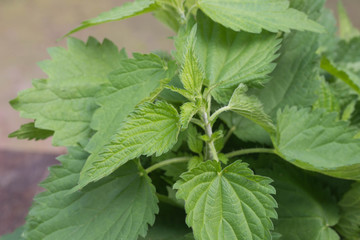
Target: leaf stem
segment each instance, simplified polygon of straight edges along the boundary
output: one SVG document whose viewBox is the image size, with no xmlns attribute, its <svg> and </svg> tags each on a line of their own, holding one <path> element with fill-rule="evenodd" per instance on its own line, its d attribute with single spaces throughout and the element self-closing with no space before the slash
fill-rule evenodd
<svg viewBox="0 0 360 240">
<path fill-rule="evenodd" d="M 252 148 L 250 149 L 243 149 L 235 151 L 225 154 L 226 157 L 229 158 L 237 156 L 246 155 L 244 154 L 261 153 L 267 153 L 276 154 L 276 153 L 275 149 L 263 148 Z"/>
<path fill-rule="evenodd" d="M 203 129 L 204 131 L 205 129 L 203 122 L 198 119 L 194 118 L 193 119 L 192 117 L 191 122 L 197 125 Z"/>
<path fill-rule="evenodd" d="M 191 157 L 177 157 L 179 158 L 174 158 L 163 161 L 162 161 L 151 166 L 144 171 L 148 174 L 153 171 L 159 168 L 164 167 L 164 166 L 173 164 L 178 163 L 190 161 Z"/>
<path fill-rule="evenodd" d="M 228 106 L 224 106 L 213 113 L 209 120 L 211 124 L 212 123 L 213 123 L 219 115 L 223 112 L 227 111 L 231 109 L 232 108 Z"/>
</svg>

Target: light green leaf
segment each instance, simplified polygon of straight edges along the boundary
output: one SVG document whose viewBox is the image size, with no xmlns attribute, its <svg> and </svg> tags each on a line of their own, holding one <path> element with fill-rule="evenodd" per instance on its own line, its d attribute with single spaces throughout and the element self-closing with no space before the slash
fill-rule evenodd
<svg viewBox="0 0 360 240">
<path fill-rule="evenodd" d="M 277 62 L 277 67 L 271 75 L 272 79 L 261 89 L 250 89 L 249 94 L 257 96 L 263 104 L 264 111 L 274 120 L 276 119 L 276 112 L 286 106 L 299 106 L 310 107 L 316 101 L 317 97 L 316 92 L 319 86 L 318 76 L 319 68 L 319 63 L 316 51 L 319 46 L 319 38 L 318 34 L 307 32 L 297 32 L 287 35 L 284 40 L 280 56 Z M 259 142 L 263 144 L 271 144 L 270 136 L 264 129 L 245 118 L 233 113 L 225 113 L 222 118 L 230 128 L 236 126 L 234 133 L 237 137 L 244 141 L 248 141 Z"/>
<path fill-rule="evenodd" d="M 178 190 L 177 197 L 185 200 L 185 207 L 187 214 L 186 223 L 193 228 L 195 239 L 200 239 L 204 240 L 211 239 L 224 240 L 233 239 L 246 240 L 251 239 L 264 240 L 271 239 L 270 231 L 273 227 L 270 218 L 276 218 L 277 215 L 275 209 L 277 204 L 270 194 L 275 194 L 275 189 L 269 185 L 271 179 L 264 177 L 254 175 L 245 163 L 238 161 L 228 166 L 222 170 L 220 164 L 214 161 L 207 161 L 183 174 L 181 178 L 173 187 Z"/>
<path fill-rule="evenodd" d="M 18 139 L 25 139 L 30 140 L 35 139 L 36 141 L 38 140 L 42 140 L 52 136 L 55 133 L 52 131 L 36 128 L 33 121 L 29 123 L 25 124 L 24 124 L 17 130 L 13 132 L 7 137 L 12 138 L 16 137 Z"/>
<path fill-rule="evenodd" d="M 320 88 L 317 94 L 319 96 L 318 97 L 317 101 L 313 104 L 313 108 L 316 109 L 321 108 L 325 109 L 329 112 L 335 112 L 340 113 L 341 109 L 340 108 L 340 104 L 333 90 L 329 85 L 324 78 L 321 78 L 320 83 Z"/>
<path fill-rule="evenodd" d="M 275 229 L 274 231 L 279 233 L 283 236 L 279 239 L 288 240 L 338 240 L 340 239 L 336 232 L 331 227 L 335 225 L 339 219 L 339 210 L 337 205 L 329 190 L 320 184 L 318 179 L 312 178 L 307 175 L 303 172 L 290 166 L 281 166 L 275 165 L 273 170 L 259 170 L 259 173 L 271 177 L 274 181 L 274 186 L 276 190 L 275 198 L 279 205 L 277 210 L 278 214 L 278 219 L 274 220 Z"/>
<path fill-rule="evenodd" d="M 67 239 L 78 240 L 121 239 L 134 240 L 138 239 L 138 235 L 145 236 L 148 228 L 148 224 L 152 225 L 155 220 L 155 214 L 158 213 L 157 198 L 155 194 L 155 189 L 147 175 L 139 174 L 139 170 L 133 161 L 129 162 L 111 175 L 99 182 L 86 188 L 81 191 L 69 194 L 69 191 L 76 185 L 79 178 L 79 174 L 84 164 L 88 154 L 78 148 L 69 149 L 69 154 L 58 158 L 62 162 L 62 166 L 55 166 L 50 169 L 50 176 L 41 184 L 47 191 L 36 196 L 34 204 L 29 213 L 27 220 L 25 234 L 25 238 L 29 240 L 62 240 Z"/>
<path fill-rule="evenodd" d="M 352 24 L 350 19 L 344 6 L 340 0 L 338 3 L 338 7 L 339 23 L 340 37 L 345 40 L 349 40 L 355 37 L 360 36 L 360 34 L 359 30 L 355 28 Z"/>
<path fill-rule="evenodd" d="M 180 115 L 180 120 L 182 128 L 183 129 L 187 129 L 190 122 L 193 117 L 199 110 L 200 106 L 193 102 L 187 102 L 180 107 L 181 112 Z"/>
<path fill-rule="evenodd" d="M 171 62 L 167 63 L 157 56 L 153 54 L 144 55 L 138 54 L 134 54 L 134 59 L 126 59 L 120 62 L 118 69 L 109 74 L 109 80 L 112 86 L 108 88 L 108 94 L 100 98 L 98 98 L 96 102 L 99 107 L 94 114 L 91 123 L 91 128 L 98 131 L 90 140 L 85 149 L 94 155 L 97 155 L 103 149 L 104 145 L 110 142 L 111 138 L 121 125 L 123 121 L 134 109 L 139 103 L 154 93 L 163 88 L 161 81 L 172 78 L 175 72 L 175 65 Z"/>
<path fill-rule="evenodd" d="M 324 56 L 321 61 L 321 68 L 323 69 L 329 73 L 345 82 L 348 85 L 355 91 L 359 94 L 360 94 L 360 77 L 355 73 L 351 71 L 351 70 L 341 66 L 341 65 L 335 63 L 328 59 Z"/>
<path fill-rule="evenodd" d="M 340 220 L 335 229 L 347 240 L 360 240 L 360 182 L 358 182 L 353 184 L 351 189 L 344 195 L 339 203 L 341 210 Z"/>
<path fill-rule="evenodd" d="M 153 14 L 156 19 L 163 23 L 171 29 L 178 33 L 179 30 L 181 25 L 180 24 L 180 17 L 177 11 L 174 7 L 169 6 L 165 6 L 165 7 L 155 10 Z"/>
<path fill-rule="evenodd" d="M 86 28 L 100 24 L 109 22 L 118 21 L 146 13 L 156 10 L 159 7 L 155 4 L 155 0 L 134 0 L 136 1 L 124 3 L 122 6 L 113 8 L 110 11 L 101 13 L 98 17 L 84 21 L 80 26 L 72 30 L 64 36 L 67 36 Z"/>
<path fill-rule="evenodd" d="M 194 125 L 190 124 L 188 129 L 187 130 L 187 142 L 189 149 L 195 153 L 199 153 L 198 154 L 202 153 L 203 147 L 203 141 L 199 138 L 200 134 L 198 133 L 196 128 Z"/>
<path fill-rule="evenodd" d="M 194 95 L 197 96 L 201 94 L 202 86 L 204 78 L 204 73 L 199 64 L 199 62 L 195 53 L 195 49 L 194 49 L 196 41 L 196 37 L 197 25 L 195 25 L 190 33 L 188 38 L 187 49 L 186 53 L 184 57 L 184 63 L 182 67 L 181 76 L 181 81 L 185 89 L 190 92 Z"/>
<path fill-rule="evenodd" d="M 118 168 L 130 160 L 138 157 L 141 155 L 154 155 L 158 156 L 168 151 L 176 143 L 180 128 L 179 120 L 179 116 L 176 109 L 171 105 L 160 101 L 154 104 L 152 103 L 145 103 L 141 105 L 124 121 L 122 125 L 112 137 L 112 141 L 103 148 L 98 155 L 91 155 L 87 161 L 81 173 L 79 184 L 79 188 L 86 186 L 89 182 L 97 181 L 107 176 L 113 172 Z"/>
<path fill-rule="evenodd" d="M 334 177 L 346 179 L 360 180 L 360 139 L 353 139 L 357 132 L 354 128 L 350 127 L 347 122 L 340 121 L 336 121 L 336 113 L 328 113 L 322 110 L 309 111 L 309 109 L 299 109 L 295 108 L 286 108 L 281 112 L 278 113 L 277 122 L 277 131 L 276 136 L 273 136 L 273 142 L 278 154 L 291 163 L 301 168 L 317 172 Z"/>
<path fill-rule="evenodd" d="M 237 87 L 239 83 L 249 83 L 262 84 L 268 80 L 268 76 L 274 69 L 276 64 L 272 62 L 278 57 L 277 53 L 281 41 L 276 34 L 267 33 L 257 34 L 251 34 L 244 32 L 235 32 L 220 25 L 212 21 L 201 13 L 198 13 L 197 19 L 198 23 L 197 34 L 197 40 L 195 46 L 195 52 L 201 66 L 205 72 L 205 76 L 208 82 L 204 82 L 213 89 L 211 93 L 218 102 L 226 104 L 233 90 Z M 228 87 L 232 90 L 228 96 Z"/>
<path fill-rule="evenodd" d="M 90 38 L 86 44 L 81 41 L 73 38 L 68 38 L 68 50 L 59 47 L 48 49 L 52 59 L 40 63 L 41 67 L 48 76 L 49 80 L 37 80 L 33 82 L 34 88 L 20 92 L 18 97 L 11 101 L 11 105 L 17 110 L 19 110 L 22 117 L 36 119 L 35 123 L 35 127 L 55 131 L 53 141 L 53 145 L 71 146 L 76 145 L 80 142 L 86 143 L 91 135 L 92 131 L 89 126 L 93 113 L 98 106 L 95 102 L 95 98 L 101 95 L 103 85 L 109 83 L 107 76 L 110 72 L 118 68 L 121 61 L 126 58 L 125 52 L 119 52 L 116 46 L 106 39 L 101 45 L 95 38 Z"/>
<path fill-rule="evenodd" d="M 233 111 L 254 122 L 262 127 L 271 134 L 275 132 L 275 128 L 269 116 L 264 112 L 262 103 L 258 99 L 257 97 L 253 96 L 247 96 L 246 93 L 248 90 L 247 86 L 241 83 L 236 89 L 233 94 L 230 100 L 228 107 Z"/>
<path fill-rule="evenodd" d="M 306 14 L 295 9 L 289 7 L 290 4 L 288 0 L 258 0 L 254 1 L 238 0 L 198 0 L 198 4 L 201 10 L 202 10 L 215 21 L 236 31 L 240 31 L 241 30 L 253 33 L 261 33 L 263 29 L 273 32 L 283 31 L 288 33 L 291 29 L 300 30 L 307 30 L 317 32 L 323 32 L 323 27 L 317 23 L 309 19 Z"/>
<path fill-rule="evenodd" d="M 24 228 L 23 226 L 18 228 L 17 228 L 13 233 L 7 234 L 0 237 L 0 240 L 20 240 L 24 239 L 22 237 L 23 230 L 24 232 Z"/>
</svg>

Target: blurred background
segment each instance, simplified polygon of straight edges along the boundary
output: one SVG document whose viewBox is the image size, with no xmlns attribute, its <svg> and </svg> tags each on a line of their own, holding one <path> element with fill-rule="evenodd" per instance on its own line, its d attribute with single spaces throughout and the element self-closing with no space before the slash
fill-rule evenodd
<svg viewBox="0 0 360 240">
<path fill-rule="evenodd" d="M 34 194 L 40 190 L 36 184 L 47 175 L 46 167 L 57 162 L 53 158 L 64 152 L 64 149 L 51 147 L 51 140 L 37 142 L 12 139 L 8 139 L 8 134 L 18 129 L 21 124 L 29 121 L 20 118 L 18 113 L 9 106 L 8 102 L 17 96 L 18 91 L 31 87 L 31 80 L 46 77 L 35 63 L 49 58 L 46 49 L 55 46 L 66 46 L 66 40 L 56 41 L 63 35 L 75 27 L 82 21 L 97 16 L 100 12 L 108 10 L 130 0 L 107 0 L 103 1 L 87 0 L 64 0 L 60 1 L 48 0 L 0 0 L 0 152 L 0 236 L 5 233 L 10 232 L 23 223 Z M 175 34 L 156 20 L 149 14 L 130 19 L 96 26 L 72 35 L 85 41 L 89 36 L 93 36 L 102 41 L 106 36 L 120 48 L 126 47 L 128 53 L 135 52 L 142 52 L 146 53 L 158 49 L 169 50 L 173 48 L 172 41 L 167 38 Z M 342 0 L 356 27 L 360 28 L 360 0 Z M 327 6 L 335 11 L 338 0 L 328 0 Z"/>
</svg>

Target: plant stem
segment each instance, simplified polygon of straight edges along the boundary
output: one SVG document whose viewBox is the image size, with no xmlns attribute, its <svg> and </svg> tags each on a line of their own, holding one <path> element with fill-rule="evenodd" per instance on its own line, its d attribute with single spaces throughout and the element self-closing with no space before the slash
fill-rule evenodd
<svg viewBox="0 0 360 240">
<path fill-rule="evenodd" d="M 153 171 L 159 168 L 176 163 L 186 162 L 190 160 L 192 158 L 190 157 L 177 157 L 179 158 L 174 158 L 163 161 L 162 161 L 151 166 L 144 171 L 148 174 Z"/>
<path fill-rule="evenodd" d="M 275 149 L 263 148 L 252 148 L 250 149 L 244 149 L 235 151 L 225 154 L 226 157 L 229 158 L 242 155 L 256 153 L 267 153 L 276 154 L 276 153 Z"/>
<path fill-rule="evenodd" d="M 208 115 L 205 110 L 204 112 L 203 110 L 202 116 L 205 126 L 205 131 L 209 138 L 211 139 L 213 133 L 212 130 L 211 124 L 208 119 Z M 209 148 L 210 156 L 211 159 L 216 161 L 219 162 L 219 160 L 215 146 L 213 140 L 209 140 L 211 141 L 207 143 Z"/>
</svg>

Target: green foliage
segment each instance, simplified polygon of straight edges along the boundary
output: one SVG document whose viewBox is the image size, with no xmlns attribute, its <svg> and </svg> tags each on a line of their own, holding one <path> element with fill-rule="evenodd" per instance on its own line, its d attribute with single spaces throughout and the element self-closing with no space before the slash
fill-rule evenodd
<svg viewBox="0 0 360 240">
<path fill-rule="evenodd" d="M 332 227 L 339 221 L 338 207 L 329 190 L 324 188 L 317 179 L 311 177 L 305 173 L 291 167 L 275 165 L 273 170 L 262 170 L 261 173 L 272 178 L 276 189 L 276 194 L 275 198 L 279 205 L 277 210 L 278 214 L 278 219 L 274 221 L 275 231 L 281 234 L 281 239 L 328 240 L 339 240 L 340 238 Z"/>
<path fill-rule="evenodd" d="M 133 2 L 126 3 L 119 7 L 114 8 L 107 12 L 101 13 L 98 17 L 84 21 L 82 25 L 70 31 L 66 36 L 74 33 L 83 29 L 100 24 L 109 22 L 122 20 L 128 18 L 150 12 L 156 9 L 157 7 L 154 0 L 136 0 Z"/>
<path fill-rule="evenodd" d="M 360 34 L 352 25 L 343 6 L 339 5 L 339 32 L 333 14 L 324 7 L 325 0 L 136 0 L 113 9 L 85 22 L 69 34 L 91 26 L 123 19 L 150 12 L 174 31 L 175 50 L 171 53 L 155 51 L 151 54 L 133 53 L 131 58 L 107 39 L 100 43 L 92 37 L 85 43 L 74 38 L 68 38 L 68 48 L 49 48 L 50 59 L 39 64 L 48 79 L 33 80 L 33 88 L 20 92 L 18 97 L 9 103 L 24 117 L 34 120 L 8 136 L 21 139 L 38 140 L 53 136 L 53 145 L 67 147 L 69 154 L 59 157 L 61 164 L 50 168 L 50 175 L 41 185 L 46 190 L 36 196 L 25 225 L 13 234 L 5 235 L 0 239 L 55 240 L 130 239 L 159 240 L 246 240 L 250 239 L 315 240 L 359 240 L 360 232 L 359 190 L 360 168 Z"/>
<path fill-rule="evenodd" d="M 43 140 L 47 138 L 52 136 L 54 132 L 52 131 L 36 128 L 34 122 L 29 122 L 31 123 L 23 124 L 20 128 L 20 129 L 13 132 L 14 133 L 9 134 L 9 138 L 14 138 L 31 140 L 33 139 L 37 141 L 38 140 Z"/>
<path fill-rule="evenodd" d="M 357 134 L 357 130 L 349 126 L 348 122 L 336 121 L 336 114 L 327 113 L 320 109 L 311 112 L 307 109 L 285 108 L 283 111 L 278 113 L 277 122 L 277 132 L 273 140 L 277 153 L 286 160 L 302 168 L 332 176 L 347 179 L 360 180 L 360 174 L 359 170 L 360 166 L 360 140 L 353 137 Z"/>
<path fill-rule="evenodd" d="M 318 24 L 308 19 L 306 14 L 303 13 L 289 7 L 290 4 L 288 0 L 259 0 L 255 3 L 243 0 L 233 1 L 235 0 L 198 0 L 198 4 L 201 9 L 215 21 L 236 31 L 242 30 L 253 33 L 260 33 L 262 28 L 271 32 L 276 32 L 281 31 L 288 32 L 292 29 L 301 30 L 307 30 L 320 32 L 324 29 Z"/>
<path fill-rule="evenodd" d="M 272 181 L 267 178 L 254 175 L 247 165 L 238 161 L 228 166 L 222 170 L 219 163 L 212 161 L 208 161 L 181 175 L 181 179 L 173 187 L 178 190 L 177 197 L 184 199 L 186 203 L 185 207 L 187 214 L 187 224 L 193 228 L 195 239 L 271 239 L 270 231 L 273 227 L 270 218 L 276 218 L 277 215 L 275 211 L 276 203 L 270 194 L 275 194 L 275 189 L 268 184 Z"/>
<path fill-rule="evenodd" d="M 50 176 L 40 185 L 48 191 L 39 194 L 35 197 L 33 206 L 30 211 L 25 228 L 25 239 L 48 239 L 57 240 L 69 238 L 74 239 L 137 239 L 138 235 L 145 236 L 148 228 L 148 224 L 153 224 L 155 220 L 155 215 L 158 211 L 157 200 L 155 193 L 155 189 L 151 182 L 150 178 L 142 173 L 142 170 L 137 167 L 134 161 L 129 162 L 120 169 L 97 183 L 84 189 L 80 192 L 69 194 L 69 191 L 76 185 L 81 170 L 88 155 L 89 154 L 78 148 L 69 149 L 68 155 L 62 156 L 58 160 L 63 164 L 60 166 L 55 166 L 50 169 Z"/>
<path fill-rule="evenodd" d="M 93 155 L 87 160 L 85 165 L 81 172 L 79 185 L 83 187 L 89 183 L 100 179 L 110 174 L 130 160 L 145 155 L 151 155 L 155 154 L 158 156 L 170 150 L 177 141 L 178 134 L 180 129 L 178 112 L 173 106 L 167 103 L 158 101 L 156 104 L 148 103 L 141 105 L 125 120 L 117 132 L 112 138 L 111 142 L 105 146 L 98 155 Z"/>
<path fill-rule="evenodd" d="M 346 240 L 360 240 L 360 182 L 358 182 L 353 184 L 352 188 L 345 194 L 339 203 L 341 210 L 340 220 L 336 227 L 337 231 L 343 236 L 344 236 Z"/>
</svg>

